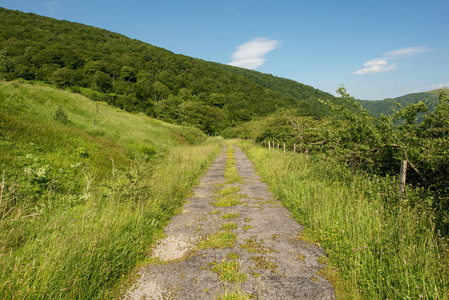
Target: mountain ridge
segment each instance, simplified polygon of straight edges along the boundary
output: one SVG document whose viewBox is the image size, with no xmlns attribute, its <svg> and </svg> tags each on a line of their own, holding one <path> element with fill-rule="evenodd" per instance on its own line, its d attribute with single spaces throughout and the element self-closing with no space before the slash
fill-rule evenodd
<svg viewBox="0 0 449 300">
<path fill-rule="evenodd" d="M 380 100 L 364 100 L 356 99 L 360 104 L 372 114 L 377 117 L 381 117 L 381 114 L 388 116 L 394 113 L 393 109 L 397 109 L 399 107 L 395 104 L 398 103 L 403 107 L 413 103 L 417 103 L 420 101 L 426 101 L 430 103 L 429 107 L 432 111 L 438 103 L 438 94 L 444 89 L 438 89 L 424 92 L 412 93 L 397 97 L 393 98 L 387 98 Z"/>
</svg>

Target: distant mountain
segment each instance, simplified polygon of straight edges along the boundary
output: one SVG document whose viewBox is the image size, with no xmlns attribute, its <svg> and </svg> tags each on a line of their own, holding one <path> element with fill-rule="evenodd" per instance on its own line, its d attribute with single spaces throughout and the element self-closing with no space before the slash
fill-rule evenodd
<svg viewBox="0 0 449 300">
<path fill-rule="evenodd" d="M 441 89 L 438 90 L 428 91 L 429 92 L 414 93 L 394 98 L 387 98 L 383 100 L 358 100 L 365 109 L 375 116 L 380 117 L 382 114 L 388 116 L 394 113 L 393 109 L 398 109 L 398 106 L 394 103 L 399 103 L 402 107 L 412 103 L 417 103 L 420 101 L 425 101 L 430 103 L 429 107 L 432 111 L 438 102 L 438 93 L 441 92 Z"/>
<path fill-rule="evenodd" d="M 227 127 L 251 120 L 256 117 L 270 114 L 281 108 L 294 109 L 300 114 L 317 118 L 325 117 L 331 113 L 329 108 L 317 100 L 330 101 L 339 104 L 340 100 L 332 95 L 297 82 L 254 71 L 206 61 L 182 55 L 177 55 L 167 50 L 105 30 L 81 24 L 58 20 L 34 14 L 0 8 L 0 79 L 7 80 L 22 79 L 49 83 L 61 88 L 83 93 L 92 99 L 104 101 L 123 109 L 143 113 L 169 122 L 196 126 L 208 133 L 216 133 Z"/>
</svg>

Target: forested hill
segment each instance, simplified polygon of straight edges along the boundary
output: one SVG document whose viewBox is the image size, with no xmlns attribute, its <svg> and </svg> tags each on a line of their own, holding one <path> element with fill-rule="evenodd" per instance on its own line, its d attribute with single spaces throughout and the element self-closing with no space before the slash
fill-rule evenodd
<svg viewBox="0 0 449 300">
<path fill-rule="evenodd" d="M 328 114 L 329 110 L 316 99 L 340 101 L 331 95 L 294 81 L 280 78 L 258 72 L 205 61 L 182 55 L 177 55 L 167 50 L 102 29 L 71 22 L 58 20 L 34 14 L 0 8 L 0 79 L 7 80 L 22 78 L 27 80 L 44 82 L 85 94 L 95 100 L 101 100 L 129 111 L 136 111 L 174 123 L 195 125 L 207 133 L 220 132 L 223 128 L 261 116 L 269 114 L 280 108 L 297 109 L 300 114 L 319 118 Z"/>
<path fill-rule="evenodd" d="M 429 102 L 429 107 L 432 111 L 437 103 L 438 105 L 438 94 L 442 91 L 441 90 L 437 90 L 419 93 L 414 93 L 394 98 L 387 98 L 383 100 L 358 100 L 365 109 L 375 116 L 380 117 L 382 114 L 388 116 L 392 115 L 394 113 L 393 109 L 399 110 L 397 109 L 399 108 L 395 103 L 399 104 L 403 107 L 407 106 L 408 104 L 417 103 L 420 101 L 424 101 Z"/>
</svg>

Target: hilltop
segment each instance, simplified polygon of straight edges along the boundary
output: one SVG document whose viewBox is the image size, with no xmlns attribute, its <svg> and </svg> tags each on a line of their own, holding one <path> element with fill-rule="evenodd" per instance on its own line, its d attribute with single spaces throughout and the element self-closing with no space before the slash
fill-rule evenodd
<svg viewBox="0 0 449 300">
<path fill-rule="evenodd" d="M 429 102 L 429 107 L 432 111 L 438 102 L 438 94 L 443 90 L 439 89 L 440 90 L 436 90 L 418 93 L 413 93 L 398 97 L 394 98 L 388 98 L 381 100 L 358 100 L 364 108 L 368 110 L 371 114 L 377 117 L 381 117 L 381 114 L 388 116 L 392 115 L 394 113 L 393 109 L 398 109 L 398 106 L 394 103 L 399 103 L 403 107 L 407 106 L 408 104 L 417 103 L 421 101 Z"/>
<path fill-rule="evenodd" d="M 100 100 L 129 111 L 142 112 L 149 116 L 173 123 L 194 125 L 207 133 L 217 133 L 227 127 L 275 112 L 279 108 L 295 109 L 302 115 L 320 118 L 330 114 L 329 109 L 317 100 L 340 102 L 340 100 L 329 94 L 297 82 L 254 71 L 224 65 L 173 53 L 167 50 L 110 31 L 72 22 L 58 20 L 34 14 L 0 8 L 0 79 L 11 80 L 19 78 L 49 83 L 61 88 L 83 93 L 94 100 Z"/>
</svg>

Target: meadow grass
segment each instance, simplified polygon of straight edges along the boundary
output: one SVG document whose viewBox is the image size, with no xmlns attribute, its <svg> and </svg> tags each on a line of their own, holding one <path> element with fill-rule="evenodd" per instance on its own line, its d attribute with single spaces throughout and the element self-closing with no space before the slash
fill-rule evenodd
<svg viewBox="0 0 449 300">
<path fill-rule="evenodd" d="M 276 196 L 298 221 L 306 227 L 304 236 L 297 238 L 310 240 L 325 249 L 328 256 L 328 264 L 321 273 L 334 282 L 338 299 L 449 299 L 449 264 L 447 242 L 434 231 L 432 212 L 428 209 L 425 199 L 417 199 L 410 187 L 407 197 L 399 197 L 397 193 L 397 182 L 395 178 L 366 177 L 360 174 L 352 178 L 348 169 L 329 158 L 286 155 L 255 146 L 248 142 L 238 143 L 255 164 L 258 172 L 268 184 Z"/>
<path fill-rule="evenodd" d="M 82 96 L 46 87 L 39 87 L 17 82 L 0 82 L 0 170 L 5 172 L 5 184 L 0 204 L 0 299 L 103 299 L 115 296 L 118 285 L 147 254 L 155 236 L 179 209 L 204 170 L 221 149 L 223 143 L 218 139 L 209 139 L 197 129 L 166 124 L 141 115 L 126 113 L 102 103 L 96 103 Z M 68 122 L 62 122 L 53 116 L 58 109 L 66 115 Z"/>
</svg>

